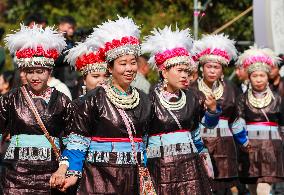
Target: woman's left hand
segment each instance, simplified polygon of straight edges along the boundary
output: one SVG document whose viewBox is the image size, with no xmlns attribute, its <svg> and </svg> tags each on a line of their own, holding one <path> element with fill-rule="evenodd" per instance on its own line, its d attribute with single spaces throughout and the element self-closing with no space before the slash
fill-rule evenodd
<svg viewBox="0 0 284 195">
<path fill-rule="evenodd" d="M 62 188 L 63 184 L 64 186 L 65 179 L 65 175 L 67 171 L 68 167 L 65 165 L 60 165 L 58 169 L 55 173 L 53 173 L 50 179 L 50 187 L 53 188 Z"/>
<path fill-rule="evenodd" d="M 244 152 L 248 153 L 251 152 L 251 146 L 249 142 L 246 146 L 241 146 L 241 150 Z"/>
<path fill-rule="evenodd" d="M 71 176 L 67 178 L 66 178 L 64 182 L 64 183 L 65 184 L 58 188 L 58 189 L 63 192 L 66 192 L 67 189 L 72 186 L 76 184 L 78 180 L 78 177 L 76 176 Z"/>
</svg>

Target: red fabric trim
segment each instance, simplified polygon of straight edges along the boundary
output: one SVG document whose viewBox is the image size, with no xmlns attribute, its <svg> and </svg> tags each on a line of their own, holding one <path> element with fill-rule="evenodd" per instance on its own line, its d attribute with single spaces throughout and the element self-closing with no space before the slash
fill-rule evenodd
<svg viewBox="0 0 284 195">
<path fill-rule="evenodd" d="M 93 141 L 100 142 L 130 142 L 130 139 L 128 138 L 114 138 L 98 137 L 91 137 L 92 142 Z M 134 142 L 141 142 L 143 141 L 142 138 L 134 138 Z"/>
<path fill-rule="evenodd" d="M 231 118 L 227 117 L 222 117 L 224 116 L 218 118 L 224 120 L 229 120 Z"/>
<path fill-rule="evenodd" d="M 181 132 L 187 132 L 190 130 L 188 129 L 179 129 L 181 130 L 176 130 L 171 132 L 165 133 L 161 133 L 149 135 L 152 136 L 160 136 L 161 135 L 174 133 Z"/>
<path fill-rule="evenodd" d="M 254 125 L 269 126 L 278 126 L 278 123 L 274 122 L 248 122 L 245 124 L 250 125 Z"/>
</svg>

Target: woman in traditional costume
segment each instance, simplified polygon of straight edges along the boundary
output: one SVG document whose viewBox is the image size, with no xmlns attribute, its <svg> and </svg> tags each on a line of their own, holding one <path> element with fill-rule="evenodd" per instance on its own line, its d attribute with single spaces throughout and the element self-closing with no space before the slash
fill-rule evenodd
<svg viewBox="0 0 284 195">
<path fill-rule="evenodd" d="M 193 41 L 189 33 L 189 29 L 172 31 L 170 27 L 166 26 L 165 28 L 153 30 L 151 35 L 147 36 L 142 44 L 142 51 L 146 53 L 150 53 L 150 58 L 149 62 L 160 71 L 162 82 L 157 85 L 150 96 L 152 106 L 151 113 L 151 119 L 149 126 L 147 148 L 147 163 L 156 189 L 158 194 L 211 194 L 209 179 L 205 167 L 209 169 L 210 159 L 202 142 L 198 128 L 199 124 L 205 113 L 205 118 L 204 122 L 207 127 L 214 127 L 218 122 L 220 111 L 216 106 L 216 102 L 213 97 L 209 97 L 205 100 L 206 110 L 204 107 L 204 102 L 200 103 L 197 91 L 191 89 L 187 90 L 188 84 L 188 78 L 191 71 L 196 65 L 190 56 L 189 51 L 192 47 Z"/>
<path fill-rule="evenodd" d="M 241 182 L 248 184 L 249 188 L 251 194 L 270 194 L 271 184 L 278 182 L 282 182 L 284 178 L 284 172 L 283 161 L 284 154 L 282 141 L 283 137 L 284 113 L 283 100 L 277 92 L 272 92 L 269 86 L 268 76 L 272 66 L 276 66 L 279 60 L 273 51 L 267 48 L 261 49 L 256 47 L 252 47 L 241 54 L 237 63 L 247 69 L 250 82 L 249 88 L 245 93 L 240 95 L 238 99 L 238 111 L 242 121 L 247 130 L 249 139 L 251 146 L 249 153 L 240 152 L 240 178 Z"/>
<path fill-rule="evenodd" d="M 198 64 L 202 72 L 202 76 L 191 86 L 201 92 L 201 100 L 213 94 L 222 109 L 222 113 L 218 125 L 214 128 L 207 128 L 201 122 L 200 125 L 201 136 L 206 147 L 208 148 L 210 156 L 212 160 L 214 171 L 213 191 L 230 191 L 230 188 L 238 183 L 238 168 L 236 143 L 245 149 L 248 145 L 248 141 L 245 130 L 240 123 L 236 110 L 236 96 L 234 86 L 227 81 L 223 79 L 224 75 L 224 70 L 232 59 L 236 57 L 237 52 L 233 41 L 223 34 L 217 35 L 207 35 L 195 42 L 192 52 L 195 60 Z"/>
<path fill-rule="evenodd" d="M 150 104 L 146 95 L 142 92 L 130 86 L 137 72 L 137 58 L 140 54 L 139 36 L 140 32 L 138 26 L 134 23 L 132 19 L 119 17 L 116 21 L 108 21 L 97 27 L 92 34 L 86 41 L 86 45 L 91 44 L 93 48 L 98 48 L 99 55 L 108 62 L 108 67 L 111 77 L 106 83 L 88 92 L 84 98 L 83 104 L 79 106 L 77 113 L 74 113 L 72 131 L 68 137 L 67 149 L 63 153 L 63 161 L 60 169 L 67 169 L 67 176 L 61 190 L 65 190 L 67 187 L 76 183 L 78 177 L 82 177 L 79 185 L 78 194 L 139 194 L 139 177 L 138 168 L 143 162 L 143 154 L 145 147 L 142 141 L 142 137 L 145 133 L 150 113 Z M 57 178 L 51 178 L 52 182 L 56 184 Z M 83 161 L 86 161 L 83 172 L 82 174 Z"/>
<path fill-rule="evenodd" d="M 96 51 L 91 46 L 89 46 L 83 42 L 77 44 L 77 45 L 69 50 L 67 55 L 65 59 L 70 65 L 73 68 L 77 71 L 80 72 L 83 77 L 84 84 L 82 87 L 83 91 L 82 95 L 85 95 L 87 91 L 89 91 L 95 88 L 99 84 L 103 82 L 107 77 L 107 63 L 102 59 L 101 58 L 100 53 Z"/>
<path fill-rule="evenodd" d="M 4 135 L 10 135 L 10 142 L 4 157 L 3 163 L 4 167 L 1 180 L 4 194 L 37 194 L 58 194 L 60 191 L 51 190 L 49 184 L 49 179 L 51 175 L 58 167 L 59 148 L 60 138 L 64 133 L 65 128 L 67 124 L 66 120 L 68 116 L 67 108 L 70 102 L 69 98 L 55 89 L 48 87 L 47 82 L 54 66 L 54 62 L 66 45 L 64 37 L 52 28 L 48 27 L 44 29 L 35 26 L 31 28 L 22 25 L 20 30 L 13 34 L 9 34 L 5 39 L 6 45 L 15 58 L 17 65 L 25 74 L 27 80 L 27 84 L 20 88 L 13 89 L 5 95 L 0 97 L 0 129 Z"/>
</svg>

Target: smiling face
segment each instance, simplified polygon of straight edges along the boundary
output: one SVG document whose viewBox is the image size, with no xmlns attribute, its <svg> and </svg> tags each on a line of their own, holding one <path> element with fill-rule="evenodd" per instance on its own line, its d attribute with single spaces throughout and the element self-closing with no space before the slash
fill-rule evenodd
<svg viewBox="0 0 284 195">
<path fill-rule="evenodd" d="M 50 76 L 51 72 L 51 70 L 46 68 L 38 68 L 34 67 L 36 68 L 25 68 L 24 71 L 27 81 L 28 86 L 36 93 L 40 93 L 48 87 L 47 82 Z"/>
<path fill-rule="evenodd" d="M 223 73 L 223 69 L 221 64 L 213 62 L 209 62 L 203 65 L 204 82 L 212 84 L 216 81 L 221 78 L 221 77 Z"/>
<path fill-rule="evenodd" d="M 93 89 L 96 88 L 97 85 L 101 82 L 107 78 L 107 76 L 106 72 L 91 72 L 87 74 L 84 79 L 84 85 L 86 86 L 87 90 L 88 91 Z"/>
<path fill-rule="evenodd" d="M 268 74 L 264 71 L 262 71 L 258 70 L 260 71 L 255 71 L 250 74 L 249 77 L 252 87 L 255 91 L 261 92 L 265 90 L 268 84 Z"/>
<path fill-rule="evenodd" d="M 177 65 L 170 68 L 162 71 L 162 76 L 163 74 L 164 79 L 167 79 L 168 83 L 167 91 L 172 92 L 174 92 L 180 89 L 186 89 L 189 85 L 189 70 L 187 65 L 186 65 L 180 64 L 182 65 Z"/>
<path fill-rule="evenodd" d="M 118 58 L 113 61 L 113 65 L 109 67 L 109 71 L 112 75 L 113 80 L 113 84 L 120 88 L 124 89 L 124 90 L 128 88 L 135 77 L 137 72 L 138 67 L 137 62 L 137 58 L 133 55 L 125 55 L 123 56 Z"/>
</svg>

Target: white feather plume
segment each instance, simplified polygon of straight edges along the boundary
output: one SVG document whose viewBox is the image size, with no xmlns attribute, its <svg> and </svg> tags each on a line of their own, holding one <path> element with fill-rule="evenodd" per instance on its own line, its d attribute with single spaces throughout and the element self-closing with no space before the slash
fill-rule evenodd
<svg viewBox="0 0 284 195">
<path fill-rule="evenodd" d="M 41 27 L 34 26 L 33 28 L 30 28 L 21 24 L 20 29 L 21 30 L 17 31 L 13 34 L 8 34 L 4 40 L 6 44 L 6 47 L 11 51 L 9 52 L 13 54 L 17 51 L 23 49 L 29 48 L 36 49 L 39 45 L 40 47 L 41 45 L 44 50 L 52 49 L 56 49 L 59 54 L 66 46 L 65 38 L 54 29 L 54 27 L 47 27 L 44 29 Z"/>
<path fill-rule="evenodd" d="M 156 65 L 155 60 L 155 54 L 179 47 L 184 48 L 189 51 L 192 49 L 193 45 L 193 40 L 191 37 L 190 30 L 187 28 L 183 30 L 179 30 L 176 26 L 176 31 L 172 31 L 171 26 L 166 26 L 162 29 L 158 28 L 151 31 L 151 35 L 146 36 L 144 40 L 141 45 L 142 54 L 143 53 L 150 53 L 150 56 L 149 63 L 155 66 Z"/>
<path fill-rule="evenodd" d="M 215 49 L 219 49 L 225 51 L 226 51 L 230 58 L 231 59 L 229 60 L 234 59 L 237 57 L 237 51 L 234 44 L 235 44 L 235 41 L 230 39 L 229 39 L 228 35 L 226 35 L 222 33 L 223 34 L 211 35 L 203 35 L 203 37 L 199 40 L 195 41 L 193 47 L 192 52 L 191 50 L 192 55 L 196 55 L 209 48 L 210 48 L 212 52 Z"/>
<path fill-rule="evenodd" d="M 140 35 L 139 25 L 138 27 L 131 18 L 127 17 L 122 17 L 118 16 L 118 19 L 113 21 L 109 20 L 94 28 L 93 29 L 93 33 L 88 37 L 87 38 L 85 42 L 88 47 L 93 47 L 97 49 L 103 47 L 105 47 L 104 46 L 106 42 L 110 42 L 114 39 L 118 39 L 119 40 L 123 37 L 127 36 L 131 36 L 135 37 L 139 39 Z"/>
<path fill-rule="evenodd" d="M 66 51 L 66 53 L 68 53 L 65 57 L 65 61 L 67 61 L 71 66 L 75 68 L 77 66 L 75 66 L 77 58 L 85 54 L 88 54 L 95 51 L 92 50 L 92 48 L 88 48 L 86 44 L 83 42 L 78 42 L 76 46 Z"/>
</svg>

